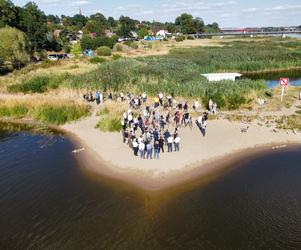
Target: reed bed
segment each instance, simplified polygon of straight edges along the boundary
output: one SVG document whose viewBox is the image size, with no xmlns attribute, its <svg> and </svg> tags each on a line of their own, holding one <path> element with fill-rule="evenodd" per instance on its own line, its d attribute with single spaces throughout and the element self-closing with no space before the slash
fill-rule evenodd
<svg viewBox="0 0 301 250">
<path fill-rule="evenodd" d="M 0 118 L 8 117 L 17 119 L 24 118 L 28 118 L 32 119 L 49 124 L 61 125 L 67 122 L 73 121 L 78 119 L 89 114 L 89 108 L 85 105 L 81 104 L 68 100 L 56 100 L 37 98 L 32 98 L 28 98 L 18 99 L 17 98 L 5 100 L 0 100 Z"/>
</svg>

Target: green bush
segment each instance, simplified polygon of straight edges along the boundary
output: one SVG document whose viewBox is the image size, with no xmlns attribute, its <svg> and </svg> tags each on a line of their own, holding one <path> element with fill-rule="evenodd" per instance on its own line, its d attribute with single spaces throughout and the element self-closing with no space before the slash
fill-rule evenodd
<svg viewBox="0 0 301 250">
<path fill-rule="evenodd" d="M 108 47 L 104 46 L 100 46 L 102 47 L 97 48 L 97 55 L 102 56 L 111 56 L 112 52 L 112 50 Z"/>
<path fill-rule="evenodd" d="M 23 82 L 19 84 L 16 84 L 8 86 L 9 93 L 10 92 L 21 92 L 26 93 L 30 92 L 35 93 L 42 93 L 46 91 L 47 91 L 47 86 L 49 81 L 49 77 L 47 76 L 38 76 Z"/>
<path fill-rule="evenodd" d="M 113 117 L 108 117 L 104 119 L 102 118 L 97 125 L 97 128 L 104 132 L 120 132 L 122 128 L 121 124 L 120 119 Z"/>
<path fill-rule="evenodd" d="M 195 37 L 191 35 L 188 35 L 187 38 L 187 40 L 195 40 Z"/>
<path fill-rule="evenodd" d="M 61 84 L 66 80 L 70 78 L 70 74 L 66 73 L 65 74 L 49 76 L 37 76 L 32 78 L 28 80 L 26 80 L 21 83 L 16 84 L 8 86 L 8 91 L 14 93 L 20 92 L 25 93 L 41 93 L 45 92 L 50 89 L 54 89 L 58 88 L 60 84 Z"/>
<path fill-rule="evenodd" d="M 97 64 L 106 62 L 106 59 L 102 57 L 97 57 L 95 56 L 90 59 L 90 63 Z"/>
<path fill-rule="evenodd" d="M 122 44 L 117 44 L 116 47 L 116 51 L 121 52 L 123 51 L 123 47 Z"/>
<path fill-rule="evenodd" d="M 181 42 L 185 40 L 185 36 L 178 36 L 174 39 L 178 42 Z"/>
</svg>

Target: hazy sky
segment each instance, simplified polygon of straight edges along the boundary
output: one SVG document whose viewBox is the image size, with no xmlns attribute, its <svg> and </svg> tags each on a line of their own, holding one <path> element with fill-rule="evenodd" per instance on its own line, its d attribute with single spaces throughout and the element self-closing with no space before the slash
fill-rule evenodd
<svg viewBox="0 0 301 250">
<path fill-rule="evenodd" d="M 139 20 L 143 20 L 174 21 L 179 14 L 186 12 L 198 17 L 202 17 L 207 24 L 215 21 L 219 23 L 221 27 L 271 26 L 301 25 L 301 0 L 235 0 L 231 1 L 223 0 L 218 1 L 212 0 L 127 0 L 58 0 L 35 0 L 38 5 L 46 14 L 69 15 L 73 15 L 79 12 L 80 7 L 84 15 L 90 15 L 97 12 L 103 13 L 106 17 L 111 16 L 117 18 L 121 15 L 126 15 Z M 23 0 L 12 0 L 17 5 L 22 6 L 29 1 Z"/>
</svg>

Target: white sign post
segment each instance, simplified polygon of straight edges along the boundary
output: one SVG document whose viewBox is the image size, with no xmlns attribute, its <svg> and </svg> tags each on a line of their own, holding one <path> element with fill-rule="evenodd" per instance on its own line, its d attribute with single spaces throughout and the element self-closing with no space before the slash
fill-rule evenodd
<svg viewBox="0 0 301 250">
<path fill-rule="evenodd" d="M 283 97 L 285 92 L 285 88 L 288 86 L 289 82 L 289 78 L 280 78 L 280 86 L 282 87 L 281 96 L 281 102 L 283 101 Z"/>
</svg>

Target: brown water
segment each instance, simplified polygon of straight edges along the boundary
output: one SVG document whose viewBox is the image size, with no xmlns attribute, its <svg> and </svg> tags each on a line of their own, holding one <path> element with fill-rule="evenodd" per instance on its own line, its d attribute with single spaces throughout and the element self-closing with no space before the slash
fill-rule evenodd
<svg viewBox="0 0 301 250">
<path fill-rule="evenodd" d="M 0 249 L 301 249 L 301 148 L 285 149 L 249 161 L 242 166 L 235 168 L 221 177 L 207 184 L 195 185 L 193 189 L 184 187 L 177 190 L 154 193 L 143 192 L 111 180 L 101 178 L 97 181 L 82 173 L 71 153 L 73 146 L 67 138 L 55 135 L 45 136 L 24 132 L 11 133 L 1 132 L 0 140 Z"/>
</svg>

